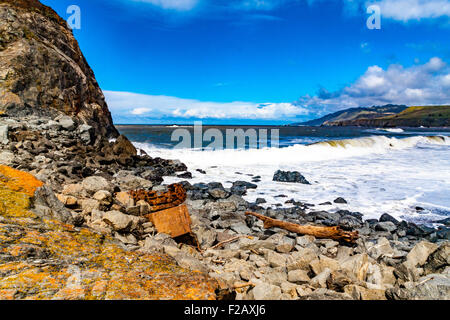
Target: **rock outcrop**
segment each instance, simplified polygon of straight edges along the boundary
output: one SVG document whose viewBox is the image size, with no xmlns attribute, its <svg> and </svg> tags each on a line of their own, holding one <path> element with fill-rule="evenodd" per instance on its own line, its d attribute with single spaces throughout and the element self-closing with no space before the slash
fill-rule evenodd
<svg viewBox="0 0 450 320">
<path fill-rule="evenodd" d="M 118 299 L 122 300 L 139 299 L 216 299 L 217 282 L 204 274 L 188 271 L 177 265 L 176 261 L 168 256 L 153 252 L 131 251 L 122 243 L 109 236 L 102 235 L 86 228 L 77 228 L 72 225 L 66 224 L 51 216 L 40 218 L 31 211 L 36 190 L 43 186 L 41 182 L 31 175 L 5 166 L 0 166 L 0 300 L 29 299 L 75 300 L 82 299 Z"/>
<path fill-rule="evenodd" d="M 113 125 L 111 115 L 109 111 L 102 92 L 89 65 L 84 57 L 72 32 L 64 20 L 57 15 L 51 8 L 43 5 L 37 0 L 0 0 L 0 114 L 17 116 L 34 115 L 50 115 L 54 117 L 58 116 L 58 111 L 70 116 L 94 128 L 96 133 L 109 137 L 115 137 L 119 134 Z"/>
</svg>

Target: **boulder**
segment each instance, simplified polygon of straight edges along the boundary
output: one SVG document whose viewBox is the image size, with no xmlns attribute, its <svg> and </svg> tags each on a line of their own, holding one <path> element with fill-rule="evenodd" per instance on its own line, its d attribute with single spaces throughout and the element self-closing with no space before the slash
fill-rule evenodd
<svg viewBox="0 0 450 320">
<path fill-rule="evenodd" d="M 296 171 L 283 171 L 279 170 L 277 171 L 276 171 L 273 177 L 273 181 L 281 182 L 298 183 L 305 184 L 309 185 L 310 184 L 306 179 L 300 172 Z"/>
<path fill-rule="evenodd" d="M 339 204 L 347 204 L 347 202 L 344 198 L 340 197 L 336 198 L 333 202 Z"/>
<path fill-rule="evenodd" d="M 127 192 L 119 192 L 115 194 L 115 199 L 121 204 L 125 207 L 130 207 L 134 206 L 134 200 L 132 196 Z"/>
<path fill-rule="evenodd" d="M 397 287 L 386 290 L 386 295 L 388 299 L 397 300 L 450 300 L 450 276 L 446 275 L 436 274 L 430 274 L 421 278 L 415 283 L 406 283 L 404 288 Z"/>
<path fill-rule="evenodd" d="M 193 271 L 199 271 L 204 273 L 208 273 L 208 268 L 199 260 L 182 252 L 183 253 L 176 254 L 174 257 L 179 266 L 186 269 Z"/>
<path fill-rule="evenodd" d="M 112 191 L 112 187 L 110 183 L 103 177 L 99 176 L 92 176 L 85 178 L 82 182 L 82 186 L 84 190 L 90 194 L 94 194 L 98 191 L 103 190 Z"/>
<path fill-rule="evenodd" d="M 265 257 L 271 267 L 275 268 L 276 267 L 285 267 L 286 265 L 286 257 L 283 255 L 270 250 L 269 250 L 267 251 L 266 252 Z"/>
<path fill-rule="evenodd" d="M 127 191 L 131 190 L 144 189 L 150 189 L 153 187 L 153 183 L 150 181 L 140 177 L 136 176 L 130 174 L 122 177 L 118 177 L 116 178 L 116 182 L 122 190 Z"/>
<path fill-rule="evenodd" d="M 298 247 L 297 250 L 299 251 L 294 251 L 287 259 L 287 269 L 288 271 L 300 269 L 305 270 L 309 270 L 309 266 L 312 261 L 317 259 L 318 257 L 316 251 L 310 248 L 304 248 Z"/>
<path fill-rule="evenodd" d="M 438 247 L 439 246 L 435 244 L 427 241 L 422 241 L 417 244 L 414 247 L 407 255 L 406 259 L 406 263 L 413 267 L 422 266 L 425 264 L 428 258 Z"/>
<path fill-rule="evenodd" d="M 321 273 L 312 278 L 309 284 L 313 287 L 316 288 L 327 288 L 327 282 L 331 274 L 331 270 L 327 268 L 325 268 Z"/>
<path fill-rule="evenodd" d="M 319 258 L 314 260 L 310 262 L 310 267 L 314 274 L 317 275 L 321 273 L 326 269 L 329 269 L 330 271 L 334 271 L 339 269 L 340 267 L 339 262 L 326 256 L 320 254 Z"/>
<path fill-rule="evenodd" d="M 288 272 L 288 281 L 293 283 L 302 284 L 307 283 L 311 280 L 310 279 L 306 270 L 302 270 L 298 269 L 296 270 L 292 270 Z"/>
<path fill-rule="evenodd" d="M 360 253 L 362 254 L 357 254 L 353 256 L 348 257 L 340 262 L 341 262 L 341 266 L 342 270 L 346 271 L 360 281 L 365 281 L 366 279 L 368 268 L 369 268 L 368 255 L 364 253 Z"/>
<path fill-rule="evenodd" d="M 429 255 L 425 265 L 424 264 L 424 269 L 426 273 L 438 273 L 443 271 L 446 267 L 450 266 L 450 242 L 445 242 L 435 251 Z"/>
<path fill-rule="evenodd" d="M 98 201 L 101 205 L 110 205 L 112 202 L 112 195 L 109 191 L 103 190 L 98 190 L 93 196 L 94 199 Z"/>
<path fill-rule="evenodd" d="M 368 250 L 371 257 L 376 260 L 376 259 L 386 257 L 393 257 L 394 253 L 394 251 L 390 244 L 389 240 L 384 237 L 382 237 L 378 239 L 377 244 L 372 247 Z"/>
<path fill-rule="evenodd" d="M 229 197 L 230 193 L 227 191 L 222 187 L 223 188 L 216 188 L 208 189 L 208 194 L 215 199 L 225 199 Z"/>
<path fill-rule="evenodd" d="M 344 292 L 350 295 L 353 299 L 358 300 L 386 300 L 385 290 L 381 289 L 370 289 L 357 285 L 353 284 L 349 285 L 344 288 Z"/>
<path fill-rule="evenodd" d="M 62 192 L 62 194 L 67 195 L 78 197 L 83 197 L 86 195 L 83 187 L 82 184 L 67 184 L 69 185 L 64 185 Z"/>
<path fill-rule="evenodd" d="M 77 224 L 73 216 L 69 210 L 65 208 L 64 204 L 58 200 L 58 199 L 51 189 L 45 185 L 36 190 L 34 200 L 34 207 L 33 211 L 42 218 L 56 219 L 65 223 L 73 224 Z"/>
<path fill-rule="evenodd" d="M 379 222 L 375 224 L 375 230 L 378 231 L 393 232 L 398 229 L 397 228 L 397 227 L 393 222 L 389 221 L 384 221 L 386 222 Z"/>
<path fill-rule="evenodd" d="M 278 300 L 280 299 L 282 294 L 281 289 L 280 287 L 273 285 L 265 283 L 259 282 L 252 290 L 253 296 L 255 300 Z"/>
<path fill-rule="evenodd" d="M 80 203 L 83 214 L 88 215 L 94 210 L 96 210 L 100 209 L 100 204 L 97 200 L 93 199 L 84 199 L 80 201 Z"/>
<path fill-rule="evenodd" d="M 232 223 L 231 228 L 232 230 L 239 234 L 251 234 L 252 232 L 250 228 L 243 222 L 238 222 L 233 224 Z"/>
<path fill-rule="evenodd" d="M 133 221 L 132 216 L 127 215 L 122 213 L 119 211 L 107 211 L 103 216 L 103 221 L 105 222 L 109 225 L 116 231 L 120 231 L 124 232 L 130 230 L 133 223 Z"/>
<path fill-rule="evenodd" d="M 386 213 L 382 215 L 379 219 L 380 222 L 385 222 L 389 221 L 395 224 L 396 225 L 398 225 L 400 222 L 396 219 L 390 215 Z"/>
<path fill-rule="evenodd" d="M 15 158 L 14 153 L 13 153 L 9 151 L 3 151 L 1 152 L 0 153 L 0 165 L 4 165 L 8 166 L 12 164 L 13 163 Z"/>
</svg>

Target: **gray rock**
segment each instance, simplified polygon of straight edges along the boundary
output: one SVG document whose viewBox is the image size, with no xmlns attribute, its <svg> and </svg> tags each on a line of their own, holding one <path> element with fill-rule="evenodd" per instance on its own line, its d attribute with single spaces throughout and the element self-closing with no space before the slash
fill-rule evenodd
<svg viewBox="0 0 450 320">
<path fill-rule="evenodd" d="M 201 226 L 194 228 L 193 231 L 197 237 L 198 240 L 201 247 L 202 248 L 206 248 L 211 247 L 216 240 L 217 238 L 217 232 L 213 229 L 211 229 Z"/>
<path fill-rule="evenodd" d="M 9 151 L 4 151 L 0 152 L 0 164 L 9 166 L 10 165 L 14 162 L 14 159 L 15 157 L 13 153 Z"/>
<path fill-rule="evenodd" d="M 206 273 L 209 271 L 207 267 L 199 260 L 191 256 L 187 255 L 184 253 L 179 253 L 174 256 L 174 257 L 178 264 L 179 265 L 183 268 L 188 269 L 192 271 L 200 271 Z"/>
<path fill-rule="evenodd" d="M 288 272 L 288 281 L 294 283 L 302 284 L 307 283 L 311 280 L 310 279 L 306 270 L 302 270 L 298 269 L 296 270 L 292 270 Z"/>
<path fill-rule="evenodd" d="M 133 221 L 132 216 L 126 215 L 119 211 L 107 211 L 103 216 L 103 221 L 109 225 L 116 231 L 120 231 L 124 232 L 130 230 L 133 223 Z"/>
<path fill-rule="evenodd" d="M 392 222 L 390 221 L 387 221 L 383 222 L 378 222 L 375 226 L 375 230 L 377 231 L 381 231 L 392 232 L 396 230 L 397 230 L 397 226 Z"/>
<path fill-rule="evenodd" d="M 314 243 L 315 239 L 315 237 L 306 235 L 307 236 L 301 236 L 296 238 L 296 244 L 302 247 L 307 247 Z"/>
<path fill-rule="evenodd" d="M 392 222 L 396 225 L 400 224 L 399 223 L 399 221 L 390 215 L 386 213 L 382 215 L 379 220 L 380 222 L 384 222 L 388 221 Z"/>
<path fill-rule="evenodd" d="M 138 242 L 136 238 L 133 234 L 122 234 L 115 232 L 114 235 L 114 237 L 125 244 L 127 244 L 136 245 Z"/>
<path fill-rule="evenodd" d="M 65 223 L 73 224 L 77 224 L 70 211 L 66 209 L 62 202 L 59 201 L 56 196 L 53 192 L 48 186 L 44 185 L 36 190 L 34 200 L 34 207 L 33 211 L 42 218 L 56 219 Z"/>
<path fill-rule="evenodd" d="M 345 216 L 340 218 L 338 223 L 343 229 L 348 230 L 353 230 L 358 228 L 362 226 L 362 222 L 356 218 L 352 216 L 348 215 Z"/>
<path fill-rule="evenodd" d="M 215 199 L 226 199 L 228 196 L 229 198 L 230 193 L 225 190 L 226 189 L 220 188 L 214 188 L 212 189 L 208 189 L 208 193 Z"/>
<path fill-rule="evenodd" d="M 267 250 L 269 251 L 266 251 L 265 257 L 271 267 L 275 268 L 276 267 L 285 267 L 286 265 L 286 258 L 284 255 L 277 253 L 273 251 Z"/>
<path fill-rule="evenodd" d="M 304 248 L 300 247 L 299 246 L 298 251 L 293 252 L 292 254 L 287 257 L 287 270 L 290 271 L 300 269 L 309 271 L 309 266 L 311 262 L 318 258 L 316 251 L 310 248 Z"/>
<path fill-rule="evenodd" d="M 112 195 L 109 191 L 103 190 L 98 190 L 93 196 L 94 199 L 98 201 L 101 205 L 110 205 L 112 202 Z"/>
<path fill-rule="evenodd" d="M 273 179 L 273 181 L 283 182 L 298 183 L 305 184 L 309 185 L 310 184 L 306 179 L 300 172 L 294 171 L 283 171 L 279 170 L 274 174 Z"/>
<path fill-rule="evenodd" d="M 340 197 L 336 198 L 333 202 L 339 204 L 347 204 L 347 202 L 344 198 Z"/>
<path fill-rule="evenodd" d="M 3 125 L 1 126 L 0 127 L 0 144 L 4 144 L 5 145 L 9 143 L 8 135 L 9 127 L 8 125 Z"/>
<path fill-rule="evenodd" d="M 405 288 L 401 288 L 397 287 L 389 289 L 385 292 L 388 299 L 397 300 L 450 300 L 450 276 L 446 275 L 436 274 L 431 274 L 426 276 L 419 279 L 417 283 L 409 283 L 405 284 Z"/>
<path fill-rule="evenodd" d="M 67 116 L 63 116 L 58 119 L 57 120 L 63 129 L 70 131 L 74 129 L 75 127 L 75 123 L 72 119 L 71 117 Z"/>
<path fill-rule="evenodd" d="M 246 238 L 241 238 L 238 243 L 239 245 L 239 249 L 242 250 L 258 250 L 263 248 L 271 250 L 275 250 L 275 246 L 276 246 L 274 242 L 267 240 L 250 239 Z"/>
<path fill-rule="evenodd" d="M 282 294 L 281 289 L 280 287 L 262 282 L 257 284 L 256 285 L 252 290 L 253 295 L 255 300 L 280 300 Z"/>
<path fill-rule="evenodd" d="M 393 257 L 394 255 L 394 251 L 391 246 L 389 240 L 388 240 L 384 237 L 380 238 L 379 237 L 377 244 L 372 247 L 368 250 L 370 255 L 372 258 L 377 259 L 380 257 Z"/>
<path fill-rule="evenodd" d="M 239 234 L 251 234 L 252 232 L 250 228 L 243 222 L 238 222 L 233 224 L 232 223 L 231 228 L 232 230 Z"/>
<path fill-rule="evenodd" d="M 406 258 L 406 263 L 412 267 L 423 266 L 426 262 L 428 258 L 438 247 L 436 244 L 426 241 L 422 241 L 418 243 L 417 243 L 414 247 L 408 254 Z"/>
<path fill-rule="evenodd" d="M 145 189 L 149 189 L 153 187 L 153 183 L 150 181 L 140 177 L 136 176 L 130 174 L 122 177 L 117 177 L 116 180 L 117 184 L 119 185 L 122 190 L 128 190 Z"/>
<path fill-rule="evenodd" d="M 93 130 L 93 127 L 90 126 L 86 124 L 82 124 L 78 129 L 80 136 L 81 141 L 82 141 L 86 144 L 90 144 L 91 142 Z"/>
<path fill-rule="evenodd" d="M 450 243 L 448 242 L 447 242 L 443 244 L 435 251 L 429 256 L 425 265 L 424 264 L 424 269 L 426 273 L 435 273 L 440 271 L 444 269 L 449 266 L 450 266 Z"/>
<path fill-rule="evenodd" d="M 327 281 L 331 274 L 331 273 L 330 269 L 326 268 L 326 269 L 312 279 L 311 278 L 310 284 L 312 287 L 319 288 L 327 288 Z"/>
<path fill-rule="evenodd" d="M 112 187 L 110 183 L 104 178 L 100 176 L 92 176 L 85 178 L 82 182 L 82 186 L 88 193 L 93 194 L 101 190 L 112 191 Z"/>
</svg>

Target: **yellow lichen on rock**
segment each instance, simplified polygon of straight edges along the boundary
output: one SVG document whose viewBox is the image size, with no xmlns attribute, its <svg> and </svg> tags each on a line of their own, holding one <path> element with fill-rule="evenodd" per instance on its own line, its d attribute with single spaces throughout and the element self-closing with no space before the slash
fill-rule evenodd
<svg viewBox="0 0 450 320">
<path fill-rule="evenodd" d="M 43 184 L 31 175 L 3 166 L 0 169 L 0 201 L 3 205 L 0 214 L 0 299 L 167 299 L 215 299 L 216 281 L 201 273 L 188 271 L 179 267 L 172 258 L 164 255 L 127 251 L 116 240 L 93 232 L 84 228 L 77 228 L 52 220 L 42 220 L 29 211 L 34 190 Z"/>
</svg>

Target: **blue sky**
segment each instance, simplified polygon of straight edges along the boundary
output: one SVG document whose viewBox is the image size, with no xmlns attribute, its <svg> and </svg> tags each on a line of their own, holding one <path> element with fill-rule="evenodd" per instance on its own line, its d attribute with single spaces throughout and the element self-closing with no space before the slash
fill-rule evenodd
<svg viewBox="0 0 450 320">
<path fill-rule="evenodd" d="M 242 123 L 281 124 L 310 119 L 330 112 L 349 107 L 389 103 L 404 103 L 409 105 L 450 103 L 450 0 L 333 0 L 81 0 L 41 0 L 65 18 L 70 16 L 66 11 L 69 5 L 78 5 L 81 10 L 81 28 L 74 33 L 103 90 L 116 123 L 188 123 L 200 118 L 206 123 Z M 365 22 L 370 15 L 365 10 L 372 3 L 381 8 L 381 30 L 369 30 Z"/>
</svg>

